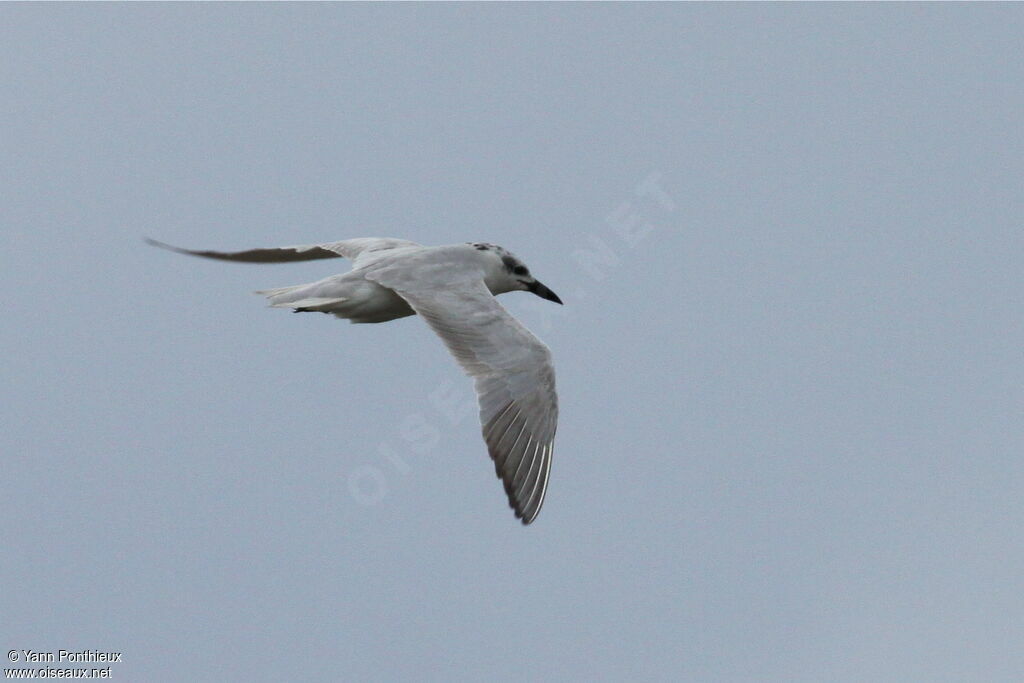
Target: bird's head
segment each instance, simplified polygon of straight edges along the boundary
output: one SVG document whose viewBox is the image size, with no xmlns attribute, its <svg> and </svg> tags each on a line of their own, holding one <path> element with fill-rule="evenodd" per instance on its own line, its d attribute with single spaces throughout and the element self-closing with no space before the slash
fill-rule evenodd
<svg viewBox="0 0 1024 683">
<path fill-rule="evenodd" d="M 485 243 L 469 243 L 472 247 L 478 251 L 485 261 L 485 282 L 494 295 L 514 291 L 528 291 L 544 299 L 562 304 L 560 298 L 550 289 L 534 277 L 524 263 L 508 250 L 496 245 Z"/>
</svg>

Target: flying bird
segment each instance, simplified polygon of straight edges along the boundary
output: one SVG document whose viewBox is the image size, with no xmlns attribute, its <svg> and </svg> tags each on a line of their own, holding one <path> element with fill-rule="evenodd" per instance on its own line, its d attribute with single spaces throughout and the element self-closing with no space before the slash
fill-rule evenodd
<svg viewBox="0 0 1024 683">
<path fill-rule="evenodd" d="M 563 303 L 555 293 L 536 279 L 519 259 L 501 246 L 481 242 L 431 247 L 396 238 L 359 238 L 329 243 L 228 252 L 183 249 L 147 238 L 149 244 L 179 253 L 228 261 L 255 263 L 278 263 L 342 257 L 352 260 L 352 270 L 311 283 L 260 291 L 274 307 L 289 308 L 296 312 L 323 312 L 357 323 L 379 323 L 417 314 L 437 333 L 461 367 L 475 380 L 483 437 L 516 517 L 525 525 L 535 520 L 543 503 L 549 478 L 558 413 L 554 371 L 549 348 L 499 304 L 494 295 L 523 290 L 555 303 Z"/>
</svg>

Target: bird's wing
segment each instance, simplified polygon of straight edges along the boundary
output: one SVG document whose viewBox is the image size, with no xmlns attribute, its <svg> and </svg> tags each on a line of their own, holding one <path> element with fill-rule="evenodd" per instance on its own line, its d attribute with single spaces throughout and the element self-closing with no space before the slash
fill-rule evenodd
<svg viewBox="0 0 1024 683">
<path fill-rule="evenodd" d="M 437 333 L 466 372 L 474 378 L 479 401 L 483 436 L 516 516 L 525 524 L 530 524 L 541 510 L 549 477 L 558 413 L 554 371 L 549 349 L 500 305 L 478 275 L 452 268 L 446 276 L 433 269 L 427 277 L 416 279 L 415 272 L 395 265 L 368 269 L 366 278 L 396 291 Z"/>
<path fill-rule="evenodd" d="M 373 252 L 381 252 L 402 247 L 421 247 L 416 242 L 392 238 L 359 238 L 329 243 L 271 248 L 259 248 L 236 252 L 225 252 L 184 249 L 145 237 L 146 242 L 154 246 L 185 254 L 220 260 L 253 263 L 272 263 L 291 262 L 343 257 L 350 259 L 356 264 L 365 259 L 367 255 Z"/>
</svg>

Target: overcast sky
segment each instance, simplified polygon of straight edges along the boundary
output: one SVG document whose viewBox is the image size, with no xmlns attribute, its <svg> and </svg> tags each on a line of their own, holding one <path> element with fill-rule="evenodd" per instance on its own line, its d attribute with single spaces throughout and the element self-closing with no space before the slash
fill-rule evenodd
<svg viewBox="0 0 1024 683">
<path fill-rule="evenodd" d="M 1023 6 L 912 4 L 385 4 L 7 4 L 0 8 L 0 176 L 3 428 L 0 432 L 0 649 L 122 651 L 112 677 L 129 681 L 374 680 L 1010 681 L 1024 678 L 1024 365 Z M 418 317 L 372 326 L 266 308 L 250 291 L 310 281 L 348 268 L 342 260 L 265 267 L 190 259 L 145 246 L 143 235 L 190 247 L 236 249 L 388 234 L 431 245 L 486 240 L 511 249 L 566 302 L 564 308 L 518 292 L 501 301 L 553 349 L 562 411 L 547 501 L 536 523 L 524 528 L 513 517 L 478 432 L 470 383 Z"/>
</svg>

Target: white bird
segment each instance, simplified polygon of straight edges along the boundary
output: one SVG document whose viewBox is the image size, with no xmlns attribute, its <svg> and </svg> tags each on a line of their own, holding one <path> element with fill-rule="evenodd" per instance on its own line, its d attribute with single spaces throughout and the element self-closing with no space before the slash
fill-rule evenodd
<svg viewBox="0 0 1024 683">
<path fill-rule="evenodd" d="M 532 276 L 524 263 L 502 247 L 482 242 L 430 247 L 395 238 L 359 238 L 330 243 L 230 252 L 187 250 L 146 238 L 147 243 L 176 252 L 221 260 L 257 263 L 289 262 L 341 257 L 352 260 L 352 270 L 311 283 L 257 292 L 266 296 L 271 306 L 290 308 L 297 312 L 324 312 L 358 323 L 378 323 L 416 314 L 421 315 L 442 340 L 466 373 L 474 378 L 479 402 L 483 437 L 516 517 L 528 525 L 535 519 L 543 504 L 550 472 L 558 412 L 554 370 L 549 349 L 495 300 L 495 295 L 521 289 L 561 305 L 560 297 Z"/>
</svg>

